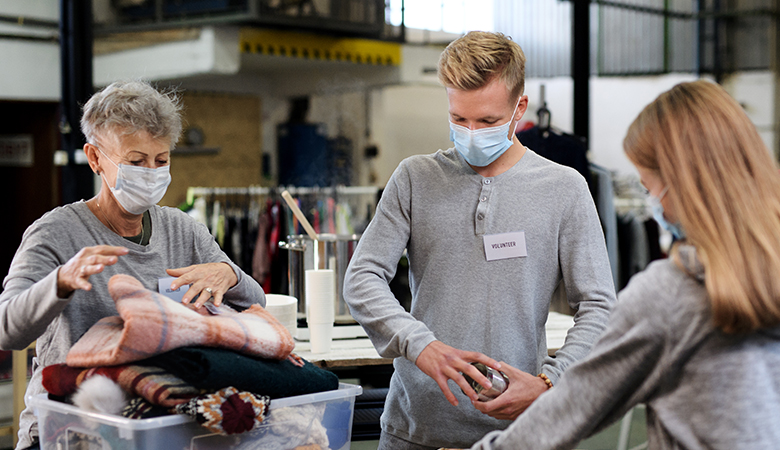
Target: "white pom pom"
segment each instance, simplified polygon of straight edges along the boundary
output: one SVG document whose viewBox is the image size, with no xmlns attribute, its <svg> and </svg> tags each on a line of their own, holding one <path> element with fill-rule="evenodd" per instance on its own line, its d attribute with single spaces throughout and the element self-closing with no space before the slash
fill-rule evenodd
<svg viewBox="0 0 780 450">
<path fill-rule="evenodd" d="M 72 400 L 75 405 L 84 410 L 89 411 L 117 415 L 121 415 L 121 412 L 126 405 L 126 397 L 125 393 L 117 383 L 110 379 L 104 376 L 96 375 L 84 381 L 73 396 Z"/>
</svg>

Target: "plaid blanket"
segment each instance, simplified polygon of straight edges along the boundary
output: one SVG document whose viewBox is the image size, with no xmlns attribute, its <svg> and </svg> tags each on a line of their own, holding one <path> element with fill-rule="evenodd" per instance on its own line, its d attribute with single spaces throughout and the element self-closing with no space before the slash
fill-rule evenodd
<svg viewBox="0 0 780 450">
<path fill-rule="evenodd" d="M 170 407 L 186 402 L 200 394 L 200 390 L 162 369 L 149 366 L 125 365 L 85 369 L 70 367 L 64 364 L 55 364 L 44 368 L 42 374 L 42 383 L 44 387 L 50 394 L 61 397 L 69 396 L 75 392 L 82 382 L 94 376 L 99 375 L 105 376 L 118 383 L 123 390 L 144 398 L 154 405 Z"/>
<path fill-rule="evenodd" d="M 281 360 L 289 356 L 294 347 L 294 340 L 286 328 L 261 306 L 255 305 L 240 313 L 229 313 L 218 315 L 202 315 L 187 306 L 144 288 L 140 282 L 131 276 L 119 274 L 111 277 L 108 287 L 120 316 L 105 317 L 92 326 L 72 347 L 66 358 L 67 365 L 74 367 L 95 367 L 124 364 L 144 359 L 180 347 L 197 345 L 230 349 L 249 355 Z"/>
</svg>

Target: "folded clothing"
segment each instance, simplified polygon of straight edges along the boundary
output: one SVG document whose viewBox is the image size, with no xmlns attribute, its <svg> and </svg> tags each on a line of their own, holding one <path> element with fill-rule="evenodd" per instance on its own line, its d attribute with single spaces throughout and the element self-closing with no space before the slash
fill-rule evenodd
<svg viewBox="0 0 780 450">
<path fill-rule="evenodd" d="M 160 417 L 172 414 L 171 409 L 156 405 L 141 397 L 133 397 L 121 411 L 121 416 L 132 419 L 143 419 Z"/>
<path fill-rule="evenodd" d="M 246 392 L 239 392 L 235 387 L 228 387 L 211 394 L 202 395 L 192 399 L 188 402 L 176 406 L 176 413 L 192 416 L 202 426 L 215 433 L 222 434 L 239 434 L 254 429 L 263 424 L 270 399 L 264 396 L 259 396 Z"/>
<path fill-rule="evenodd" d="M 160 368 L 150 366 L 132 365 L 124 365 L 93 368 L 87 369 L 72 367 L 65 364 L 56 364 L 45 367 L 42 372 L 42 383 L 45 389 L 54 396 L 65 397 L 72 395 L 84 381 L 94 376 L 102 375 L 116 382 L 125 391 L 141 397 L 156 405 L 171 407 L 187 401 L 201 392 L 190 384 Z"/>
<path fill-rule="evenodd" d="M 230 313 L 210 316 L 200 314 L 184 305 L 143 287 L 139 281 L 131 276 L 119 274 L 111 277 L 108 287 L 120 316 L 105 317 L 92 326 L 73 346 L 67 355 L 66 362 L 71 367 L 96 367 L 129 363 L 146 358 L 180 347 L 197 345 L 232 349 L 245 354 L 280 360 L 288 357 L 294 347 L 294 341 L 288 330 L 260 305 L 254 305 L 240 313 Z"/>
<path fill-rule="evenodd" d="M 209 390 L 217 390 L 227 386 L 233 386 L 240 390 L 276 398 L 295 396 L 338 389 L 338 378 L 334 373 L 321 369 L 304 359 L 302 368 L 289 360 L 276 360 L 252 357 L 231 350 L 202 347 L 182 347 L 137 363 L 158 367 L 178 377 L 197 388 Z"/>
</svg>

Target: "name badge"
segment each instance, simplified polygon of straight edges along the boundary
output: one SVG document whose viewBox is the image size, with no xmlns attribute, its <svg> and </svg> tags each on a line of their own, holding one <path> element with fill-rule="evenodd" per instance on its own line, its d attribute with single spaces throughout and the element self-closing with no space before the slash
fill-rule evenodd
<svg viewBox="0 0 780 450">
<path fill-rule="evenodd" d="M 184 295 L 187 291 L 189 289 L 189 285 L 180 286 L 178 289 L 174 290 L 171 289 L 171 283 L 176 278 L 172 277 L 158 278 L 158 292 L 163 295 L 177 302 L 181 303 Z"/>
<path fill-rule="evenodd" d="M 486 260 L 488 261 L 515 258 L 526 257 L 527 253 L 524 231 L 488 235 L 483 236 Z"/>
</svg>

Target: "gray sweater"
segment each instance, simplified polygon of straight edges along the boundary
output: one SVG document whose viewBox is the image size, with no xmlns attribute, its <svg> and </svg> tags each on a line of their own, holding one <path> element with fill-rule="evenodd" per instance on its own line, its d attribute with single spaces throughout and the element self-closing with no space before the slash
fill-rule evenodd
<svg viewBox="0 0 780 450">
<path fill-rule="evenodd" d="M 239 282 L 225 294 L 225 301 L 244 308 L 254 303 L 265 304 L 265 297 L 258 283 L 235 266 L 220 249 L 206 228 L 177 209 L 155 206 L 150 211 L 153 233 L 147 247 L 135 244 L 119 236 L 103 225 L 89 209 L 85 202 L 81 201 L 52 210 L 33 223 L 26 231 L 3 284 L 4 290 L 0 296 L 0 349 L 23 349 L 37 338 L 33 374 L 26 395 L 34 395 L 45 392 L 41 384 L 41 369 L 52 364 L 63 363 L 72 344 L 95 323 L 101 318 L 118 314 L 113 301 L 108 293 L 107 282 L 112 275 L 120 273 L 132 275 L 143 283 L 145 287 L 156 292 L 158 278 L 167 277 L 165 269 L 182 267 L 207 262 L 227 262 L 234 269 Z M 85 246 L 110 245 L 127 247 L 130 251 L 114 265 L 106 267 L 103 272 L 89 277 L 93 286 L 90 291 L 77 290 L 67 298 L 57 298 L 57 275 L 59 268 Z M 31 410 L 27 408 L 21 415 L 18 448 L 24 448 L 32 444 L 37 432 L 37 424 Z"/>
<path fill-rule="evenodd" d="M 669 260 L 652 263 L 646 271 L 635 276 L 620 294 L 618 304 L 610 319 L 608 329 L 587 358 L 572 366 L 553 389 L 545 393 L 505 431 L 490 434 L 472 448 L 476 450 L 571 449 L 582 439 L 617 420 L 638 402 L 647 405 L 647 430 L 650 449 L 778 449 L 780 441 L 780 327 L 740 336 L 727 335 L 714 328 L 706 290 L 701 280 L 685 274 Z"/>
<path fill-rule="evenodd" d="M 384 432 L 426 446 L 470 446 L 490 430 L 506 428 L 511 421 L 500 421 L 478 412 L 452 381 L 450 385 L 460 400 L 457 408 L 448 402 L 435 382 L 413 364 L 426 345 L 437 339 L 460 350 L 478 351 L 534 375 L 542 371 L 555 383 L 565 368 L 586 354 L 604 329 L 615 294 L 601 227 L 585 180 L 573 170 L 553 163 L 528 150 L 515 166 L 498 176 L 486 179 L 473 171 L 453 148 L 430 155 L 414 156 L 403 161 L 389 180 L 373 219 L 360 240 L 346 275 L 344 295 L 354 317 L 365 329 L 381 356 L 395 358 L 395 369 L 381 422 Z M 573 327 L 555 358 L 548 357 L 545 329 L 551 295 L 563 277 L 571 306 L 578 310 Z M 487 261 L 482 236 L 524 230 L 528 257 Z M 412 302 L 411 313 L 406 312 L 388 288 L 404 249 L 408 251 Z"/>
</svg>

